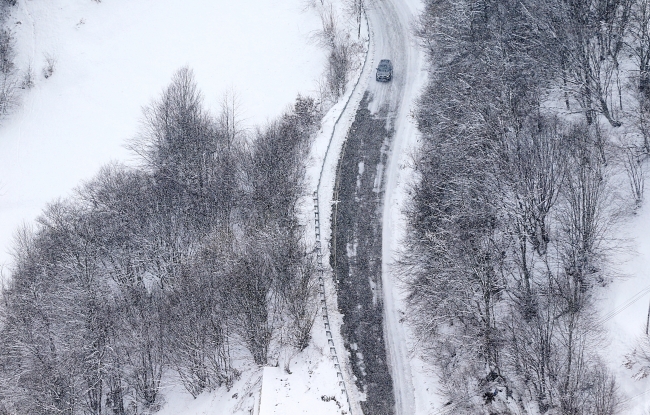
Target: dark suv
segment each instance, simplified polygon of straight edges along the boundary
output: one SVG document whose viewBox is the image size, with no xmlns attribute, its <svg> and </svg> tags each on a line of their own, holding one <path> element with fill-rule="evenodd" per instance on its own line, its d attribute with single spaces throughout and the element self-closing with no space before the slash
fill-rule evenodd
<svg viewBox="0 0 650 415">
<path fill-rule="evenodd" d="M 377 67 L 376 78 L 377 81 L 390 81 L 392 78 L 393 67 L 391 61 L 387 59 L 383 59 L 379 62 L 379 66 Z"/>
</svg>

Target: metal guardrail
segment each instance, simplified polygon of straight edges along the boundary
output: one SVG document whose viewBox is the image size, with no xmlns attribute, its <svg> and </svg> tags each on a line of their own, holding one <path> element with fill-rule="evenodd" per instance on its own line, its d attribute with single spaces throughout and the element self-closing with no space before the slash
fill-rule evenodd
<svg viewBox="0 0 650 415">
<path fill-rule="evenodd" d="M 315 248 L 317 259 L 319 273 L 318 278 L 319 292 L 321 312 L 328 344 L 330 355 L 334 364 L 341 392 L 346 399 L 348 406 L 349 413 L 352 414 L 351 406 L 337 353 L 332 334 L 327 307 L 324 282 L 324 274 L 325 270 L 323 264 L 323 256 L 321 246 L 320 219 L 318 200 L 318 191 L 314 192 L 315 226 L 315 231 L 316 239 Z"/>
<path fill-rule="evenodd" d="M 366 67 L 370 50 L 370 45 L 371 33 L 368 18 L 364 7 L 363 12 L 369 38 L 368 49 L 360 73 L 344 106 L 339 115 L 334 123 L 332 130 L 320 170 L 317 187 L 313 194 L 315 221 L 315 249 L 317 258 L 318 270 L 318 281 L 321 312 L 331 358 L 334 364 L 340 389 L 342 394 L 345 398 L 348 406 L 348 413 L 352 415 L 352 409 L 343 374 L 334 342 L 327 307 L 324 280 L 325 269 L 323 263 L 323 256 L 321 244 L 320 216 L 319 207 L 319 193 L 324 169 L 328 154 L 338 125 L 350 102 L 356 91 Z"/>
<path fill-rule="evenodd" d="M 365 69 L 368 59 L 370 48 L 371 32 L 365 8 L 364 6 L 363 12 L 369 38 L 369 47 L 364 60 L 359 76 L 356 81 L 352 89 L 352 91 L 341 112 L 334 123 L 325 154 L 319 175 L 318 183 L 316 192 L 314 192 L 317 199 L 320 187 L 326 159 L 330 149 L 331 144 L 339 122 L 346 110 L 351 100 L 354 93 L 358 86 Z"/>
</svg>

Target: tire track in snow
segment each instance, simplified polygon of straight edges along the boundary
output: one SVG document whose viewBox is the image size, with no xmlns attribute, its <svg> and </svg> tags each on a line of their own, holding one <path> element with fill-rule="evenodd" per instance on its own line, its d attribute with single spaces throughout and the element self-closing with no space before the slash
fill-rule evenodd
<svg viewBox="0 0 650 415">
<path fill-rule="evenodd" d="M 384 336 L 394 388 L 396 415 L 413 415 L 416 411 L 409 352 L 406 342 L 406 334 L 401 322 L 397 300 L 398 288 L 391 271 L 395 229 L 395 216 L 400 213 L 394 211 L 394 197 L 398 181 L 398 172 L 396 159 L 400 157 L 404 147 L 404 143 L 414 132 L 409 129 L 408 113 L 410 104 L 407 100 L 412 93 L 413 73 L 418 70 L 417 62 L 413 62 L 408 30 L 410 12 L 403 0 L 377 1 L 378 19 L 385 21 L 386 38 L 393 40 L 387 46 L 386 51 L 397 56 L 397 65 L 401 70 L 397 89 L 387 102 L 394 115 L 394 131 L 384 171 L 384 191 L 382 221 L 382 279 L 384 315 Z"/>
<path fill-rule="evenodd" d="M 387 58 L 394 61 L 394 80 L 388 85 L 375 83 L 369 89 L 376 97 L 370 108 L 376 112 L 383 108 L 388 108 L 388 123 L 392 123 L 393 134 L 389 141 L 383 144 L 388 148 L 383 174 L 377 178 L 382 180 L 383 204 L 381 215 L 382 276 L 381 281 L 383 300 L 383 316 L 384 338 L 393 385 L 395 401 L 395 414 L 400 415 L 414 415 L 417 411 L 411 364 L 411 358 L 408 347 L 406 330 L 402 323 L 401 311 L 402 305 L 399 288 L 392 271 L 393 255 L 404 228 L 399 201 L 404 195 L 400 185 L 403 180 L 403 173 L 399 166 L 400 162 L 408 148 L 414 145 L 417 134 L 416 126 L 409 118 L 410 107 L 419 90 L 420 72 L 422 55 L 410 32 L 410 24 L 415 16 L 405 0 L 374 0 L 369 15 L 371 23 L 375 30 L 376 54 L 378 59 Z"/>
<path fill-rule="evenodd" d="M 403 315 L 401 310 L 404 306 L 400 288 L 393 270 L 394 253 L 399 247 L 399 240 L 404 237 L 405 223 L 402 213 L 403 205 L 399 204 L 407 197 L 404 186 L 409 174 L 401 165 L 408 159 L 407 152 L 416 146 L 417 136 L 417 127 L 410 117 L 411 105 L 418 96 L 426 75 L 422 72 L 424 57 L 410 30 L 410 25 L 416 13 L 410 6 L 416 2 L 407 0 L 377 0 L 379 17 L 390 22 L 385 29 L 395 35 L 387 37 L 394 40 L 387 50 L 397 54 L 402 71 L 398 89 L 389 104 L 394 104 L 394 135 L 388 152 L 384 175 L 384 191 L 382 219 L 382 283 L 384 299 L 384 326 L 385 340 L 393 380 L 397 415 L 411 415 L 428 410 L 424 401 L 415 388 L 411 364 L 412 358 L 409 351 L 407 329 L 403 324 Z"/>
</svg>

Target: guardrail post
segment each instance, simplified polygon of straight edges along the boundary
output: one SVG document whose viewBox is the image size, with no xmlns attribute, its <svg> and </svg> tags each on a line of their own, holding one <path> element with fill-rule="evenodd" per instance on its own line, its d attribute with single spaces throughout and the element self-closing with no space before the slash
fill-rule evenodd
<svg viewBox="0 0 650 415">
<path fill-rule="evenodd" d="M 330 353 L 339 382 L 339 386 L 348 406 L 349 415 L 352 411 L 343 375 L 337 354 L 329 322 L 324 281 L 324 274 L 323 257 L 321 249 L 321 238 L 319 214 L 318 203 L 318 192 L 316 191 L 313 196 L 314 200 L 314 215 L 315 234 L 316 238 L 315 243 L 315 249 L 317 258 L 318 270 L 319 293 L 321 305 L 321 313 L 324 324 L 328 344 Z"/>
</svg>

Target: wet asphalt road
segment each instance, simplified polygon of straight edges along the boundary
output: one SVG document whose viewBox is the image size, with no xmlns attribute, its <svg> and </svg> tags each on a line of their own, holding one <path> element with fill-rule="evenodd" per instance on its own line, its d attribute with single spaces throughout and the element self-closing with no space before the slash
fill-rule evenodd
<svg viewBox="0 0 650 415">
<path fill-rule="evenodd" d="M 388 365 L 383 330 L 382 275 L 382 235 L 381 222 L 383 191 L 381 187 L 384 166 L 386 162 L 386 148 L 392 134 L 387 128 L 386 110 L 381 110 L 374 116 L 367 107 L 373 98 L 366 92 L 348 135 L 338 166 L 337 179 L 333 200 L 338 201 L 332 212 L 332 248 L 330 262 L 335 273 L 339 310 L 343 315 L 342 334 L 345 346 L 350 355 L 350 362 L 357 386 L 366 396 L 365 402 L 360 402 L 365 415 L 391 415 L 395 413 L 395 403 L 392 381 Z"/>
</svg>

